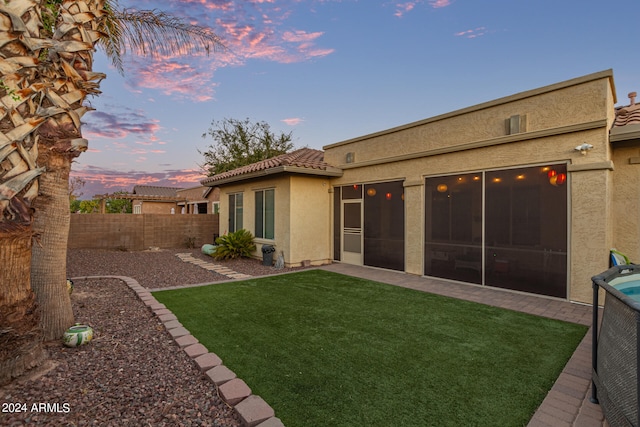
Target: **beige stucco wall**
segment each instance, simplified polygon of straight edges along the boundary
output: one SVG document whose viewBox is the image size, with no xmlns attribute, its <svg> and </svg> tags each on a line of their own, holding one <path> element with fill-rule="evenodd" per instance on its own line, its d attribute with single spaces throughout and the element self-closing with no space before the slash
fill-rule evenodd
<svg viewBox="0 0 640 427">
<path fill-rule="evenodd" d="M 263 244 L 270 244 L 275 246 L 278 251 L 285 251 L 286 255 L 289 251 L 288 243 L 289 239 L 289 177 L 277 177 L 261 180 L 244 181 L 220 187 L 220 234 L 225 234 L 228 232 L 229 216 L 229 195 L 235 193 L 243 193 L 243 228 L 255 235 L 255 190 L 275 189 L 274 195 L 275 199 L 275 207 L 274 240 L 266 239 L 256 239 L 257 252 L 253 255 L 257 258 L 262 258 L 261 248 Z"/>
<path fill-rule="evenodd" d="M 638 185 L 640 181 L 640 140 L 632 143 L 615 143 L 613 155 L 615 167 L 614 180 L 613 178 L 614 188 L 612 216 L 613 236 L 612 247 L 626 254 L 632 262 L 640 263 L 640 189 Z"/>
<path fill-rule="evenodd" d="M 570 173 L 570 188 L 571 194 L 570 205 L 570 256 L 569 272 L 570 276 L 569 295 L 571 300 L 587 303 L 591 302 L 592 298 L 591 277 L 607 269 L 612 237 L 612 232 L 610 214 L 611 206 L 609 202 L 611 195 L 611 170 L 595 170 Z"/>
<path fill-rule="evenodd" d="M 222 235 L 228 231 L 228 194 L 243 192 L 243 227 L 255 235 L 255 191 L 274 188 L 275 209 L 274 240 L 255 238 L 257 249 L 253 256 L 262 259 L 262 244 L 274 245 L 276 249 L 274 260 L 282 251 L 286 266 L 296 266 L 307 260 L 316 266 L 330 261 L 330 236 L 329 181 L 325 178 L 294 175 L 282 175 L 261 180 L 253 180 L 222 186 L 220 190 L 220 231 Z"/>
<path fill-rule="evenodd" d="M 607 268 L 608 250 L 613 238 L 609 202 L 612 198 L 612 155 L 608 140 L 608 130 L 612 122 L 615 98 L 611 71 L 607 71 L 515 95 L 386 131 L 330 145 L 325 147 L 325 161 L 343 169 L 343 177 L 331 180 L 331 186 L 404 179 L 406 223 L 405 271 L 417 275 L 423 273 L 424 202 L 424 178 L 433 175 L 442 175 L 496 169 L 563 163 L 568 165 L 570 247 L 569 282 L 569 299 L 588 303 L 591 298 L 590 277 Z M 507 136 L 505 120 L 514 115 L 526 115 L 526 132 Z M 585 142 L 595 147 L 584 156 L 573 148 Z M 354 153 L 355 162 L 346 164 L 346 153 Z"/>
<path fill-rule="evenodd" d="M 411 155 L 428 155 L 451 150 L 454 146 L 464 150 L 465 145 L 487 143 L 498 144 L 511 142 L 519 136 L 506 136 L 505 120 L 515 115 L 526 115 L 526 129 L 528 133 L 547 132 L 552 129 L 560 129 L 572 126 L 582 126 L 589 123 L 607 119 L 607 108 L 612 104 L 610 99 L 612 72 L 608 71 L 525 92 L 384 131 L 325 146 L 325 162 L 340 167 L 346 165 L 346 155 L 349 151 L 355 154 L 356 164 L 364 164 L 368 162 Z"/>
<path fill-rule="evenodd" d="M 330 184 L 328 179 L 320 177 L 291 176 L 291 184 L 290 227 L 291 225 L 290 246 L 291 257 L 288 262 L 296 265 L 308 260 L 314 266 L 328 263 L 331 259 L 331 218 L 330 214 L 331 196 L 329 192 Z"/>
</svg>

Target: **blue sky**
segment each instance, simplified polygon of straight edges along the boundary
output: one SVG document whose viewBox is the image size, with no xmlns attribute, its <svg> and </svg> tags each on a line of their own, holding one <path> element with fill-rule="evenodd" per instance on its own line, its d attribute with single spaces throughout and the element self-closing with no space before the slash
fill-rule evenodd
<svg viewBox="0 0 640 427">
<path fill-rule="evenodd" d="M 82 198 L 117 191 L 131 191 L 136 184 L 182 187 L 196 186 L 202 177 L 200 150 L 205 150 L 214 141 L 203 137 L 213 120 L 228 118 L 266 121 L 276 133 L 292 131 L 296 147 L 321 148 L 326 145 L 463 108 L 505 96 L 612 68 L 620 106 L 628 103 L 627 93 L 640 90 L 640 60 L 635 43 L 640 6 L 637 0 L 602 1 L 592 0 L 378 0 L 153 0 L 119 0 L 122 7 L 165 10 L 194 23 L 211 27 L 224 41 L 229 51 L 207 55 L 153 59 L 127 56 L 124 77 L 111 67 L 101 52 L 97 53 L 93 70 L 105 72 L 108 77 L 101 83 L 102 95 L 88 99 L 95 110 L 84 115 L 82 133 L 89 141 L 89 151 L 76 158 L 71 175 L 86 180 Z"/>
</svg>

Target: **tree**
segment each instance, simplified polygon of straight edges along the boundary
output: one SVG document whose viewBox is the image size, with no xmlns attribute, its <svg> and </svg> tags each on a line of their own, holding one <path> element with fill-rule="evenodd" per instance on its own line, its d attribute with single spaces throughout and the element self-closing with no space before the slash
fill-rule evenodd
<svg viewBox="0 0 640 427">
<path fill-rule="evenodd" d="M 87 96 L 100 94 L 99 83 L 106 75 L 93 72 L 93 54 L 96 46 L 102 47 L 118 69 L 122 69 L 122 56 L 129 46 L 134 53 L 148 54 L 173 52 L 186 53 L 223 47 L 219 38 L 207 28 L 189 25 L 162 12 L 118 10 L 116 0 L 5 0 L 0 6 L 0 266 L 0 385 L 39 364 L 45 356 L 41 340 L 60 337 L 65 329 L 73 323 L 70 300 L 66 291 L 66 252 L 69 222 L 69 175 L 71 160 L 87 149 L 87 140 L 81 137 L 80 118 L 90 109 L 83 104 Z M 34 236 L 37 244 L 31 245 Z"/>
<path fill-rule="evenodd" d="M 210 128 L 202 137 L 211 136 L 215 142 L 206 152 L 199 151 L 204 157 L 204 162 L 201 166 L 210 176 L 273 157 L 291 151 L 294 147 L 292 141 L 292 132 L 276 135 L 271 132 L 269 124 L 262 122 L 252 123 L 249 118 L 241 120 L 227 118 L 221 121 L 212 121 Z"/>
<path fill-rule="evenodd" d="M 68 190 L 70 201 L 75 200 L 82 196 L 83 192 L 80 190 L 86 185 L 86 181 L 79 177 L 73 177 L 69 179 L 69 186 Z"/>
<path fill-rule="evenodd" d="M 132 213 L 132 200 L 128 198 L 118 197 L 128 195 L 128 192 L 124 191 L 117 191 L 112 194 L 112 197 L 107 198 L 105 203 L 106 213 Z"/>
<path fill-rule="evenodd" d="M 100 209 L 100 201 L 95 199 L 91 200 L 84 200 L 74 199 L 70 204 L 70 213 L 81 213 L 83 214 L 98 213 Z"/>
<path fill-rule="evenodd" d="M 83 193 L 80 191 L 87 182 L 81 178 L 77 177 L 72 177 L 69 181 L 69 186 L 68 190 L 69 196 L 70 211 L 73 213 L 78 211 L 80 207 L 80 202 L 79 197 L 81 197 Z"/>
</svg>

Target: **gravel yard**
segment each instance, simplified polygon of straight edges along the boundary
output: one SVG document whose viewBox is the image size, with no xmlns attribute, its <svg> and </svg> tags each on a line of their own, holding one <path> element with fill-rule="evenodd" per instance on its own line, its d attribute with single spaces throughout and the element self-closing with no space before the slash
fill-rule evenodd
<svg viewBox="0 0 640 427">
<path fill-rule="evenodd" d="M 43 426 L 118 426 L 125 425 L 150 426 L 240 426 L 238 416 L 218 396 L 215 388 L 199 370 L 195 364 L 173 341 L 160 322 L 124 283 L 116 279 L 77 279 L 74 284 L 72 300 L 76 322 L 88 324 L 94 328 L 94 340 L 88 345 L 76 348 L 66 348 L 59 342 L 46 343 L 51 358 L 45 367 L 0 389 L 0 426 L 38 425 Z M 224 265 L 237 272 L 258 276 L 277 273 L 272 267 L 262 266 L 259 260 L 215 261 L 195 248 L 153 251 L 129 252 L 94 250 L 70 250 L 68 254 L 68 277 L 112 275 L 132 277 L 143 286 L 151 289 L 229 280 L 224 276 L 179 259 L 177 253 L 191 253 L 196 258 Z"/>
</svg>

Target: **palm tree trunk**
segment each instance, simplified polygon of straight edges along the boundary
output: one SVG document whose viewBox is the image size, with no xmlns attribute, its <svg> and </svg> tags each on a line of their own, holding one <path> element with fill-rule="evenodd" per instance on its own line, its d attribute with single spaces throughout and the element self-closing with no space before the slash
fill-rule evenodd
<svg viewBox="0 0 640 427">
<path fill-rule="evenodd" d="M 36 238 L 32 251 L 31 274 L 32 287 L 36 293 L 37 303 L 41 309 L 40 324 L 45 333 L 44 340 L 60 339 L 66 330 L 75 323 L 70 299 L 66 283 L 66 267 L 67 241 L 70 221 L 69 210 L 68 183 L 70 168 L 69 158 L 54 151 L 40 152 L 38 164 L 46 164 L 47 171 L 42 174 L 39 181 L 41 195 L 33 201 L 36 214 L 34 218 L 33 228 Z"/>
<path fill-rule="evenodd" d="M 36 69 L 40 52 L 48 45 L 48 41 L 39 38 L 39 32 L 42 25 L 40 3 L 31 1 L 9 2 L 0 2 L 0 41 L 0 100 L 3 106 L 0 110 L 0 386 L 41 363 L 45 356 L 42 344 L 42 333 L 38 326 L 39 314 L 30 282 L 30 268 L 32 237 L 32 222 L 31 203 L 38 193 L 37 178 L 43 171 L 36 165 L 37 147 L 35 132 L 43 120 L 36 117 L 34 101 L 44 86 Z"/>
<path fill-rule="evenodd" d="M 29 270 L 31 255 L 32 234 L 29 226 L 12 227 L 12 231 L 0 230 L 0 261 L 3 265 L 0 269 L 0 323 L 0 386 L 9 382 L 14 378 L 39 365 L 44 359 L 46 355 L 42 345 L 42 334 L 38 326 L 39 321 L 35 303 L 35 297 L 29 285 Z"/>
<path fill-rule="evenodd" d="M 80 119 L 90 108 L 82 106 L 88 94 L 98 94 L 99 81 L 106 75 L 92 72 L 94 47 L 101 35 L 97 30 L 104 13 L 104 0 L 63 0 L 58 17 L 58 23 L 53 38 L 53 42 L 70 48 L 66 51 L 60 49 L 56 51 L 49 77 L 51 82 L 55 82 L 48 91 L 44 107 L 52 116 L 38 128 L 39 142 L 38 163 L 47 169 L 40 179 L 40 195 L 34 202 L 35 212 L 34 228 L 39 244 L 34 245 L 31 266 L 31 283 L 37 297 L 37 302 L 42 307 L 41 324 L 46 340 L 58 339 L 74 321 L 71 304 L 66 285 L 66 259 L 70 217 L 68 191 L 71 160 L 87 149 L 87 141 L 81 137 Z"/>
</svg>

